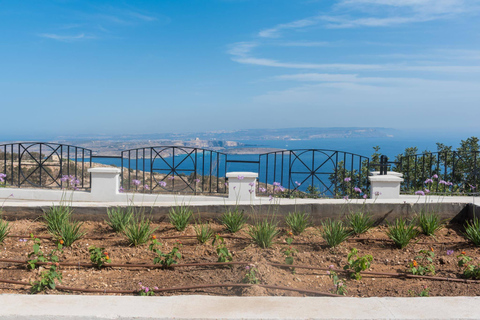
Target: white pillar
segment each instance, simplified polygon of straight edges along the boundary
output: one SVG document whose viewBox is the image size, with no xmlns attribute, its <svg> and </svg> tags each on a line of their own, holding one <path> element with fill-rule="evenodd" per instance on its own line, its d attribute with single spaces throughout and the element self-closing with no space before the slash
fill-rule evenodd
<svg viewBox="0 0 480 320">
<path fill-rule="evenodd" d="M 228 179 L 229 191 L 228 196 L 228 200 L 235 201 L 247 201 L 256 199 L 256 186 L 257 188 L 256 180 L 258 176 L 258 173 L 250 172 L 230 172 L 225 175 Z"/>
<path fill-rule="evenodd" d="M 387 172 L 387 175 L 380 175 L 379 172 L 371 172 L 369 177 L 370 185 L 371 199 L 398 199 L 400 195 L 400 185 L 404 180 L 401 173 L 393 172 Z"/>
<path fill-rule="evenodd" d="M 94 168 L 88 169 L 88 172 L 91 173 L 91 196 L 93 201 L 114 201 L 118 199 L 117 195 L 119 194 L 120 182 L 120 176 L 121 170 L 117 168 L 105 168 Z"/>
</svg>

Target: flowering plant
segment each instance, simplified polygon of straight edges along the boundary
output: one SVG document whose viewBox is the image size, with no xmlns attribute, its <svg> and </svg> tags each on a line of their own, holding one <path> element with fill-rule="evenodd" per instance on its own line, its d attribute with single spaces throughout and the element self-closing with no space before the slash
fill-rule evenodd
<svg viewBox="0 0 480 320">
<path fill-rule="evenodd" d="M 245 277 L 243 278 L 243 282 L 246 283 L 252 284 L 256 284 L 260 283 L 260 281 L 257 277 L 256 274 L 258 271 L 255 265 L 256 264 L 250 264 L 245 267 L 246 273 Z"/>
<path fill-rule="evenodd" d="M 329 267 L 330 270 L 327 271 L 327 273 L 332 280 L 334 285 L 334 289 L 331 292 L 339 295 L 346 295 L 347 291 L 346 284 L 346 280 L 344 279 L 340 279 L 335 271 L 331 270 L 335 267 L 331 264 Z"/>
<path fill-rule="evenodd" d="M 105 263 L 111 263 L 111 260 L 107 251 L 105 251 L 105 248 L 101 248 L 93 246 L 89 248 L 91 262 L 96 265 L 96 266 L 99 270 Z"/>
<path fill-rule="evenodd" d="M 181 259 L 182 255 L 179 251 L 179 247 L 182 246 L 181 242 L 177 240 L 176 243 L 170 252 L 164 253 L 156 247 L 163 245 L 159 242 L 158 242 L 155 235 L 152 238 L 151 244 L 149 246 L 149 250 L 157 254 L 157 256 L 153 259 L 154 264 L 161 264 L 165 268 L 171 267 L 174 264 L 178 263 L 176 259 Z"/>
<path fill-rule="evenodd" d="M 409 265 L 409 270 L 412 274 L 417 275 L 425 275 L 428 273 L 435 274 L 435 268 L 433 264 L 433 259 L 435 256 L 433 247 L 428 250 L 423 250 L 419 251 L 419 255 L 415 257 L 413 261 Z"/>
</svg>

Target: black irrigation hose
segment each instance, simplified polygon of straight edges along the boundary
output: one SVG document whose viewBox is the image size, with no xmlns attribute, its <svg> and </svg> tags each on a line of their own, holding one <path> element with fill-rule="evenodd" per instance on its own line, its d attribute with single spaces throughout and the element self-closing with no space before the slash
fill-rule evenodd
<svg viewBox="0 0 480 320">
<path fill-rule="evenodd" d="M 200 289 L 210 288 L 227 287 L 251 287 L 255 285 L 251 284 L 246 284 L 228 283 L 223 284 L 213 284 L 199 285 L 179 287 L 161 288 L 157 289 L 150 289 L 154 292 L 160 293 L 158 292 L 178 291 Z M 124 294 L 135 294 L 139 292 L 135 290 L 116 290 L 79 288 L 57 285 L 55 288 L 59 290 L 72 291 L 94 293 L 99 293 Z M 338 297 L 342 297 L 342 296 L 330 293 L 312 290 L 278 286 L 257 284 L 257 286 L 269 289 L 289 291 L 296 291 L 294 292 L 313 294 L 320 296 Z M 0 283 L 4 283 L 20 285 L 32 286 L 32 284 L 27 282 L 22 281 L 8 280 L 4 279 L 0 279 Z"/>
<path fill-rule="evenodd" d="M 403 278 L 418 278 L 431 280 L 444 281 L 468 283 L 480 283 L 480 280 L 460 279 L 456 278 L 440 277 L 420 275 L 416 275 L 405 273 L 392 273 L 378 272 L 362 271 L 361 274 L 368 275 L 376 275 Z M 268 265 L 283 268 L 290 268 L 305 269 L 327 271 L 331 270 L 336 272 L 349 273 L 352 271 L 341 269 L 309 266 L 303 265 L 295 265 L 275 263 L 267 263 Z M 247 265 L 251 263 L 247 262 L 211 262 L 209 263 L 199 263 L 177 264 L 172 265 L 171 268 L 188 267 L 217 266 L 234 265 Z M 113 264 L 104 264 L 103 267 L 135 268 L 148 268 L 152 269 L 157 268 L 165 268 L 161 265 L 157 264 Z M 79 267 L 96 267 L 97 265 L 89 263 L 76 262 L 78 263 L 59 262 L 59 265 Z M 0 262 L 22 264 L 26 264 L 29 262 L 22 260 L 4 259 L 0 259 Z M 38 265 L 47 265 L 52 263 L 42 262 L 37 262 Z"/>
</svg>

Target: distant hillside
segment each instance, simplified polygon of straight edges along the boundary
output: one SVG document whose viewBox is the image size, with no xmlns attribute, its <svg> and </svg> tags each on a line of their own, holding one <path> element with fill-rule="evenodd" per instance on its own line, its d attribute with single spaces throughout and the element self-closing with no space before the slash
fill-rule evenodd
<svg viewBox="0 0 480 320">
<path fill-rule="evenodd" d="M 101 136 L 88 135 L 72 137 L 59 137 L 58 140 L 104 140 L 127 141 L 138 140 L 136 141 L 157 140 L 182 141 L 200 140 L 203 141 L 209 141 L 216 140 L 220 141 L 251 140 L 306 140 L 328 138 L 354 138 L 391 137 L 396 130 L 385 128 L 355 127 L 340 127 L 326 128 L 311 127 L 307 128 L 291 128 L 269 129 L 222 130 L 218 131 L 197 132 L 175 133 L 159 133 L 149 134 L 119 135 L 111 136 L 107 135 Z"/>
</svg>

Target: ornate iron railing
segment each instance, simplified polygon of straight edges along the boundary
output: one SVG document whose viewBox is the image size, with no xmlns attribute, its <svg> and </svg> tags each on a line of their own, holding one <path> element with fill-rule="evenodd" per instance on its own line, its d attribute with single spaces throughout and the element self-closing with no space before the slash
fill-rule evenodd
<svg viewBox="0 0 480 320">
<path fill-rule="evenodd" d="M 480 180 L 480 152 L 470 152 L 447 151 L 443 152 L 439 152 L 409 155 L 405 155 L 400 158 L 400 163 L 393 169 L 403 174 L 404 182 L 402 185 L 401 192 L 406 193 L 412 193 L 418 190 L 423 190 L 428 187 L 430 191 L 438 193 L 469 193 L 476 189 Z M 431 183 L 425 184 L 426 180 L 433 177 L 435 175 L 439 176 Z"/>
<path fill-rule="evenodd" d="M 362 191 L 367 192 L 369 187 L 368 177 L 369 167 L 369 158 L 359 155 L 341 151 L 321 149 L 298 149 L 266 153 L 259 156 L 260 160 L 259 169 L 259 183 L 267 186 L 277 182 L 287 189 L 291 193 L 298 191 L 317 196 L 334 197 L 342 196 L 348 194 L 352 194 L 354 187 L 360 187 Z M 344 181 L 348 177 L 351 181 Z"/>
<path fill-rule="evenodd" d="M 133 190 L 146 189 L 152 192 L 180 192 L 197 194 L 200 193 L 226 193 L 227 189 L 225 183 L 227 155 L 223 153 L 206 149 L 175 146 L 159 146 L 157 147 L 150 147 L 127 150 L 121 152 L 122 185 L 125 190 Z M 134 180 L 138 181 L 135 185 Z"/>
<path fill-rule="evenodd" d="M 23 142 L 21 143 L 13 143 L 0 145 L 0 172 L 6 175 L 3 184 L 20 187 L 28 186 L 54 188 L 64 186 L 66 182 L 61 180 L 63 175 L 74 175 L 80 182 L 79 188 L 90 188 L 90 181 L 87 169 L 91 167 L 91 150 L 80 147 L 63 144 L 36 142 Z"/>
</svg>

